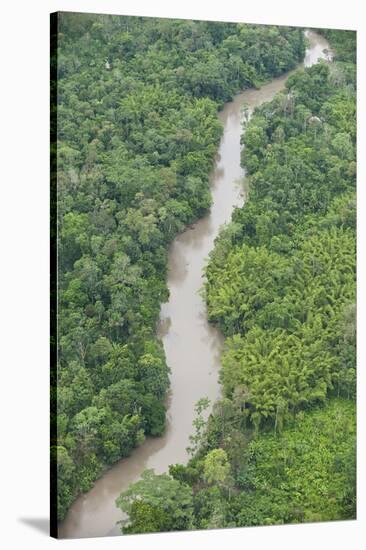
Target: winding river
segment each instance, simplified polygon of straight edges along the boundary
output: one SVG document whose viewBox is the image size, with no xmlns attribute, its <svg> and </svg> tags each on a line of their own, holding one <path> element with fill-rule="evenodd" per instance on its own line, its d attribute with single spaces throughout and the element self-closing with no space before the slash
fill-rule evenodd
<svg viewBox="0 0 366 550">
<path fill-rule="evenodd" d="M 149 438 L 127 458 L 121 460 L 112 467 L 97 481 L 89 492 L 79 497 L 71 507 L 65 519 L 59 527 L 59 538 L 92 537 L 121 534 L 116 522 L 121 518 L 121 511 L 115 507 L 115 498 L 133 482 L 138 479 L 145 468 L 154 468 L 157 473 L 167 471 L 170 464 L 186 463 L 188 457 L 186 452 L 194 418 L 194 405 L 202 397 L 208 397 L 212 403 L 218 398 L 220 391 L 218 376 L 223 339 L 222 335 L 207 322 L 205 305 L 198 292 L 203 283 L 202 272 L 221 226 L 230 221 L 233 209 L 242 206 L 245 199 L 244 186 L 244 172 L 240 166 L 240 138 L 242 131 L 242 109 L 245 104 L 250 114 L 256 106 L 271 100 L 277 92 L 283 89 L 288 73 L 264 85 L 260 90 L 250 89 L 236 96 L 218 115 L 224 127 L 224 131 L 211 177 L 212 206 L 209 214 L 174 239 L 169 254 L 168 286 L 170 293 L 169 301 L 162 305 L 159 334 L 163 341 L 168 364 L 171 369 L 171 387 L 168 404 L 167 427 L 165 434 L 159 438 Z M 312 31 L 306 31 L 309 42 L 303 65 L 309 66 L 328 56 L 327 49 L 329 45 L 323 37 Z"/>
</svg>

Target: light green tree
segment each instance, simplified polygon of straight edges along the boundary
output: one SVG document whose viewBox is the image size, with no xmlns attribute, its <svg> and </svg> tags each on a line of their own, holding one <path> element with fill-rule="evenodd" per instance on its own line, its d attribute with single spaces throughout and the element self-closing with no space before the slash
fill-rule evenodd
<svg viewBox="0 0 366 550">
<path fill-rule="evenodd" d="M 219 449 L 214 449 L 207 454 L 204 461 L 204 478 L 208 484 L 218 484 L 224 486 L 227 482 L 229 477 L 230 469 L 230 465 L 225 450 L 218 448 Z"/>
</svg>

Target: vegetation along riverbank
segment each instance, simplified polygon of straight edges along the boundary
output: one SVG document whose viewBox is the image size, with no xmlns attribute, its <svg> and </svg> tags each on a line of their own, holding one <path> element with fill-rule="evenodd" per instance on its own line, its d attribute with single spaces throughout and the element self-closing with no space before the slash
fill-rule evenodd
<svg viewBox="0 0 366 550">
<path fill-rule="evenodd" d="M 206 268 L 207 280 L 204 291 L 210 321 L 220 327 L 226 338 L 221 374 L 224 397 L 216 404 L 207 424 L 198 416 L 192 442 L 192 457 L 188 465 L 172 465 L 167 474 L 155 476 L 151 471 L 118 498 L 117 503 L 130 518 L 123 528 L 124 533 L 352 519 L 356 514 L 356 453 L 355 448 L 356 336 L 355 316 L 356 282 L 355 278 L 356 188 L 356 45 L 354 32 L 322 30 L 335 52 L 332 64 L 324 62 L 297 71 L 288 78 L 285 91 L 255 111 L 243 134 L 242 163 L 246 170 L 249 183 L 249 196 L 244 206 L 234 212 L 233 220 L 219 236 Z"/>
<path fill-rule="evenodd" d="M 159 436 L 164 432 L 169 373 L 161 343 L 155 336 L 161 303 L 167 300 L 167 248 L 178 232 L 204 214 L 210 206 L 209 176 L 222 131 L 216 112 L 240 90 L 255 86 L 294 67 L 303 59 L 305 47 L 302 29 L 225 23 L 159 20 L 146 18 L 63 13 L 58 16 L 57 50 L 53 52 L 53 62 L 57 67 L 57 108 L 58 232 L 58 364 L 52 373 L 52 427 L 51 456 L 57 463 L 58 517 L 61 521 L 77 495 L 87 491 L 107 467 L 126 456 L 148 436 Z"/>
</svg>

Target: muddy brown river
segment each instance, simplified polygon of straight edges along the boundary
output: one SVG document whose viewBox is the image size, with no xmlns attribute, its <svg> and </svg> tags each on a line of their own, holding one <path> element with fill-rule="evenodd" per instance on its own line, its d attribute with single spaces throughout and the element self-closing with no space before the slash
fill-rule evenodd
<svg viewBox="0 0 366 550">
<path fill-rule="evenodd" d="M 142 446 L 134 450 L 130 457 L 120 460 L 97 480 L 91 490 L 78 498 L 70 508 L 65 519 L 59 527 L 59 538 L 95 537 L 121 534 L 116 522 L 122 519 L 121 511 L 114 506 L 116 497 L 139 477 L 145 468 L 154 468 L 157 473 L 167 471 L 170 464 L 187 462 L 187 451 L 194 418 L 194 405 L 201 397 L 208 397 L 212 403 L 218 398 L 220 391 L 218 376 L 223 339 L 222 335 L 207 322 L 205 305 L 198 292 L 203 283 L 203 269 L 221 226 L 230 221 L 233 209 L 242 206 L 245 198 L 244 187 L 244 172 L 240 166 L 240 138 L 242 131 L 242 109 L 245 104 L 250 114 L 256 106 L 271 100 L 277 92 L 283 89 L 288 73 L 264 85 L 260 90 L 250 89 L 238 95 L 218 115 L 224 127 L 224 131 L 211 177 L 212 206 L 208 214 L 174 240 L 169 253 L 168 285 L 170 293 L 169 301 L 161 306 L 161 318 L 159 334 L 163 341 L 167 362 L 171 369 L 171 386 L 168 404 L 167 427 L 164 437 L 148 438 Z M 327 58 L 329 45 L 323 37 L 311 31 L 306 31 L 310 44 L 305 56 L 304 65 L 309 66 L 317 62 L 318 58 Z"/>
</svg>

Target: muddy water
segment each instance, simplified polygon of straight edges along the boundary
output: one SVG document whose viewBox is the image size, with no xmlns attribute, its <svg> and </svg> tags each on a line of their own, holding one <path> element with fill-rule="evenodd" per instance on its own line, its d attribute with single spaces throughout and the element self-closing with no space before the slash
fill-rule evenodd
<svg viewBox="0 0 366 550">
<path fill-rule="evenodd" d="M 166 471 L 171 463 L 185 463 L 187 459 L 187 447 L 194 417 L 194 405 L 202 397 L 207 397 L 213 402 L 219 395 L 218 373 L 220 366 L 219 359 L 223 341 L 222 335 L 207 322 L 205 306 L 198 292 L 203 283 L 202 272 L 217 235 L 221 226 L 230 220 L 234 207 L 243 205 L 244 197 L 243 187 L 244 173 L 240 166 L 240 138 L 242 131 L 242 109 L 245 104 L 250 114 L 256 106 L 271 100 L 278 91 L 282 89 L 288 74 L 265 84 L 260 90 L 248 90 L 235 97 L 234 101 L 226 104 L 219 116 L 224 128 L 214 169 L 211 175 L 212 207 L 209 214 L 176 238 L 171 247 L 169 254 L 168 286 L 170 291 L 169 302 L 162 305 L 159 332 L 163 342 L 168 364 L 171 369 L 171 389 L 169 398 L 167 431 L 164 436 L 156 439 L 150 438 L 128 458 L 118 462 L 97 481 L 91 491 L 79 497 L 71 507 L 59 530 L 59 537 L 90 537 L 121 534 L 116 522 L 121 519 L 121 512 L 115 507 L 115 498 L 133 482 L 137 480 L 145 468 L 154 468 L 156 472 Z M 317 62 L 318 58 L 327 56 L 323 51 L 329 43 L 322 37 L 308 30 L 309 46 L 303 63 L 307 66 Z"/>
</svg>

